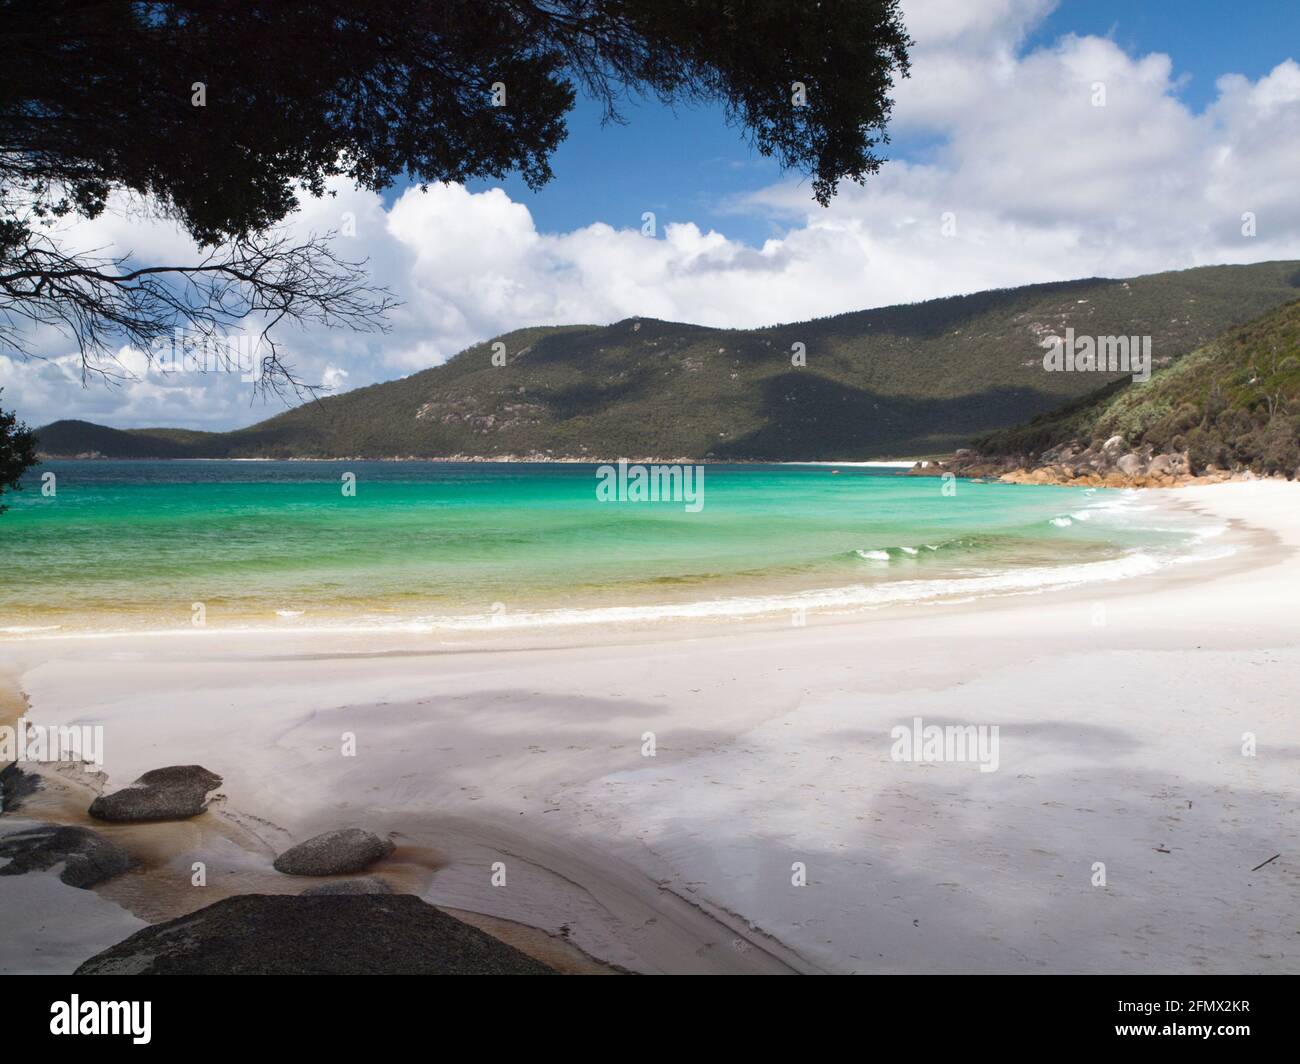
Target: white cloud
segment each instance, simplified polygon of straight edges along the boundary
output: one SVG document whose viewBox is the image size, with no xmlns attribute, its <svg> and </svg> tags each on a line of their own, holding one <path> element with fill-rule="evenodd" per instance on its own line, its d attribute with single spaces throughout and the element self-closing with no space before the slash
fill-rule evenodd
<svg viewBox="0 0 1300 1064">
<path fill-rule="evenodd" d="M 1055 0 L 909 0 L 903 4 L 904 22 L 915 42 L 911 55 L 912 76 L 896 86 L 893 128 L 900 132 L 920 129 L 947 130 L 956 128 L 1002 102 L 996 94 L 1014 75 L 1017 64 L 1017 50 L 1025 35 L 1056 6 Z"/>
<path fill-rule="evenodd" d="M 600 323 L 642 315 L 721 326 L 754 326 L 998 286 L 1093 275 L 1122 276 L 1210 263 L 1300 257 L 1300 205 L 1292 192 L 1300 164 L 1300 66 L 1288 60 L 1257 81 L 1227 73 L 1217 81 L 1218 99 L 1201 114 L 1179 101 L 1177 73 L 1165 54 L 1130 55 L 1108 38 L 1067 36 L 1027 53 L 1022 43 L 1053 5 L 1047 0 L 918 0 L 905 6 L 915 38 L 914 77 L 899 88 L 895 131 L 938 139 L 922 160 L 890 162 L 865 189 L 849 185 L 827 211 L 813 204 L 806 183 L 788 180 L 740 200 L 738 208 L 778 220 L 782 234 L 757 249 L 685 220 L 661 219 L 657 240 L 599 223 L 564 233 L 539 233 L 527 208 L 497 189 L 474 194 L 454 185 L 407 191 L 389 209 L 373 194 L 338 187 L 335 197 L 306 203 L 293 224 L 303 231 L 356 230 L 337 245 L 347 257 L 369 257 L 377 278 L 404 300 L 384 337 L 334 331 L 284 337 L 300 373 L 340 389 L 387 379 L 440 363 L 467 345 L 527 324 Z M 247 387 L 232 379 L 141 380 L 110 392 L 76 387 L 74 358 L 22 365 L 0 356 L 4 400 L 34 423 L 73 415 L 120 425 L 187 424 L 204 427 L 247 423 L 273 410 L 249 409 Z M 86 228 L 85 239 L 160 254 L 183 254 L 185 241 L 166 226 L 105 218 Z M 1257 237 L 1243 237 L 1240 216 L 1257 215 Z M 944 212 L 955 216 L 956 235 L 942 233 Z M 1105 106 L 1093 106 L 1097 82 L 1105 88 Z"/>
</svg>

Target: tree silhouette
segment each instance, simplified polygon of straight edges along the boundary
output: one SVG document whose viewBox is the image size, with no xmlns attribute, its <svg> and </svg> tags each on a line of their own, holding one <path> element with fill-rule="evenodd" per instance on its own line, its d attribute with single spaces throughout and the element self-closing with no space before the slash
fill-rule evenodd
<svg viewBox="0 0 1300 1064">
<path fill-rule="evenodd" d="M 304 194 L 321 196 L 333 177 L 379 191 L 402 179 L 425 183 L 520 174 L 532 188 L 545 183 L 578 87 L 600 100 L 608 120 L 621 121 L 620 101 L 645 94 L 667 103 L 719 101 L 760 152 L 811 176 L 813 196 L 825 205 L 843 180 L 861 181 L 879 169 L 893 79 L 908 73 L 907 40 L 895 0 L 436 0 L 90 2 L 86 0 L 0 0 L 5 62 L 0 65 L 0 339 L 23 352 L 41 326 L 75 337 L 86 369 L 121 339 L 142 348 L 182 327 L 208 342 L 250 315 L 265 331 L 283 320 L 381 330 L 393 297 L 370 283 L 364 265 L 335 255 L 327 233 L 296 241 L 278 228 Z M 97 216 L 128 203 L 183 226 L 203 250 L 201 261 L 184 264 L 143 262 L 68 247 L 64 222 Z M 272 343 L 263 382 L 293 380 Z"/>
<path fill-rule="evenodd" d="M 0 495 L 7 490 L 16 490 L 23 473 L 36 462 L 34 434 L 10 412 L 0 410 Z M 9 508 L 0 502 L 0 514 Z"/>
</svg>

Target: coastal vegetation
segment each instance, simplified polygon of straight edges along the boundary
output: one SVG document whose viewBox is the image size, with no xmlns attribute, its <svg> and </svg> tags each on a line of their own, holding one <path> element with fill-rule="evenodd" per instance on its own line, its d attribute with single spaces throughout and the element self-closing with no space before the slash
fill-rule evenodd
<svg viewBox="0 0 1300 1064">
<path fill-rule="evenodd" d="M 34 433 L 11 412 L 0 409 L 0 497 L 6 491 L 18 489 L 23 473 L 36 462 L 36 438 Z M 0 500 L 0 514 L 8 508 Z"/>
<path fill-rule="evenodd" d="M 1122 380 L 1026 424 L 994 432 L 974 442 L 973 450 L 983 456 L 1024 456 L 1032 462 L 1067 446 L 1101 447 L 1108 438 L 1120 437 L 1129 450 L 1185 456 L 1187 468 L 1194 475 L 1211 470 L 1250 471 L 1260 475 L 1295 476 L 1300 469 L 1300 302 L 1291 302 L 1249 323 L 1232 328 L 1152 376 L 1147 384 Z"/>
</svg>

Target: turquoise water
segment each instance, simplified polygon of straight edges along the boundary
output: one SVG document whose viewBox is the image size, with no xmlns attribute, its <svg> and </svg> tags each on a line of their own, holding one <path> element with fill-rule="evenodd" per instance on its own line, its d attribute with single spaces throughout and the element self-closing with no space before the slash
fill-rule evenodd
<svg viewBox="0 0 1300 1064">
<path fill-rule="evenodd" d="M 904 477 L 896 470 L 811 466 L 706 466 L 702 509 L 691 513 L 683 502 L 599 501 L 595 466 L 572 464 L 98 461 L 49 463 L 35 470 L 0 519 L 0 628 L 7 638 L 90 629 L 188 630 L 200 613 L 206 628 L 352 626 L 469 629 L 498 625 L 607 622 L 658 617 L 733 617 L 792 609 L 852 609 L 1124 578 L 1184 557 L 1212 533 L 1127 493 L 959 482 L 950 496 L 937 479 Z M 54 473 L 54 494 L 42 494 L 41 474 Z M 348 473 L 356 476 L 355 496 L 341 490 Z"/>
</svg>

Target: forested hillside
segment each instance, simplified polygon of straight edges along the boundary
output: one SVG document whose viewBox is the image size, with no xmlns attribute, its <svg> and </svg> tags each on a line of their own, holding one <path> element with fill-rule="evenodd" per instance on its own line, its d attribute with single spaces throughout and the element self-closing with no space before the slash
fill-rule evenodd
<svg viewBox="0 0 1300 1064">
<path fill-rule="evenodd" d="M 1300 262 L 1276 262 L 1244 266 L 1207 267 L 1122 280 L 1085 280 L 999 290 L 755 330 L 723 330 L 636 317 L 609 325 L 521 329 L 467 349 L 442 366 L 298 407 L 247 428 L 221 434 L 152 429 L 119 431 L 81 422 L 57 422 L 40 430 L 41 449 L 48 454 L 135 457 L 391 457 L 504 456 L 595 458 L 648 456 L 731 459 L 859 459 L 941 453 L 1061 407 L 1117 377 L 1094 373 L 1048 373 L 1042 368 L 1043 340 L 1072 326 L 1079 335 L 1151 335 L 1156 367 L 1166 366 L 1227 330 L 1262 315 L 1300 295 Z"/>
</svg>

